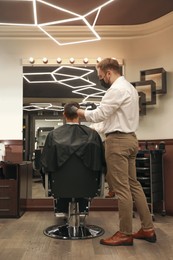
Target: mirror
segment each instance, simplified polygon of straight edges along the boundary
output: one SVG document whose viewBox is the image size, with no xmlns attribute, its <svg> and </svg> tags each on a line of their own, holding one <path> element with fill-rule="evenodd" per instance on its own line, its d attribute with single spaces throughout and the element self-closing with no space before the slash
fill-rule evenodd
<svg viewBox="0 0 173 260">
<path fill-rule="evenodd" d="M 40 157 L 41 150 L 43 146 L 48 132 L 54 128 L 63 124 L 63 108 L 64 104 L 71 101 L 75 101 L 81 104 L 82 107 L 92 103 L 99 104 L 100 101 L 106 90 L 100 85 L 95 65 L 89 66 L 63 66 L 50 66 L 46 65 L 44 66 L 23 66 L 23 114 L 24 130 L 23 134 L 24 146 L 24 152 L 23 154 L 24 160 L 32 160 L 33 164 L 33 198 L 45 198 L 45 196 L 40 174 L 38 170 L 39 164 L 35 159 Z M 106 192 L 108 192 L 107 184 L 106 186 Z"/>
<path fill-rule="evenodd" d="M 48 132 L 57 127 L 63 124 L 63 108 L 64 104 L 71 101 L 75 101 L 81 103 L 85 106 L 91 102 L 99 102 L 105 90 L 101 87 L 94 64 L 94 66 L 52 66 L 44 65 L 46 66 L 23 66 L 23 114 L 24 130 L 23 134 L 24 144 L 24 155 L 23 153 L 24 160 L 31 160 L 33 163 L 33 177 L 32 198 L 45 198 L 45 195 L 40 173 L 39 158 Z"/>
</svg>

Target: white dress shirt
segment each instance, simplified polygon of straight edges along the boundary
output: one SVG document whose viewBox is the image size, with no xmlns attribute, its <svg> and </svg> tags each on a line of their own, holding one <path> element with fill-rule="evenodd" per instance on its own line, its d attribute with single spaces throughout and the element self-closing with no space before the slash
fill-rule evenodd
<svg viewBox="0 0 173 260">
<path fill-rule="evenodd" d="M 97 122 L 102 122 L 102 130 L 105 134 L 116 131 L 120 131 L 125 133 L 129 133 L 137 131 L 139 120 L 139 97 L 137 91 L 134 86 L 127 81 L 124 76 L 120 76 L 111 86 L 106 92 L 101 101 L 100 105 L 94 110 L 85 110 L 85 117 L 87 121 L 92 122 L 99 123 Z"/>
</svg>

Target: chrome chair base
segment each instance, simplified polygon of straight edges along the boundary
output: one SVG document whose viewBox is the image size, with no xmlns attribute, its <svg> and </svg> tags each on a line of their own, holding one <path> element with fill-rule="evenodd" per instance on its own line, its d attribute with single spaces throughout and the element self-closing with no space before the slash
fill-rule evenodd
<svg viewBox="0 0 173 260">
<path fill-rule="evenodd" d="M 47 236 L 52 237 L 50 238 L 69 240 L 73 240 L 88 239 L 97 237 L 103 235 L 105 231 L 101 227 L 94 225 L 84 225 L 86 226 L 81 225 L 78 227 L 71 226 L 65 225 L 57 226 L 59 225 L 55 225 L 47 228 L 42 232 Z"/>
</svg>

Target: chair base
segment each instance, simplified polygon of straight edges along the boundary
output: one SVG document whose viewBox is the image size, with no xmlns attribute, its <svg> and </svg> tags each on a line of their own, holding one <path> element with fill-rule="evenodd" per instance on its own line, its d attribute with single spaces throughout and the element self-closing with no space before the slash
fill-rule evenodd
<svg viewBox="0 0 173 260">
<path fill-rule="evenodd" d="M 94 225 L 86 225 L 84 226 L 80 225 L 79 227 L 75 227 L 66 225 L 57 226 L 59 225 L 53 225 L 55 226 L 51 226 L 44 230 L 43 233 L 47 236 L 51 237 L 52 238 L 68 240 L 72 240 L 89 239 L 93 238 L 103 235 L 105 231 L 101 227 Z"/>
</svg>

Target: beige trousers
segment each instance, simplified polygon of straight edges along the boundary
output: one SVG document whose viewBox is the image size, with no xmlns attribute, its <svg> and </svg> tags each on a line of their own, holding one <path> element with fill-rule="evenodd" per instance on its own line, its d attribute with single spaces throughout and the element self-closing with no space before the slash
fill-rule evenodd
<svg viewBox="0 0 173 260">
<path fill-rule="evenodd" d="M 140 183 L 137 181 L 136 172 L 136 155 L 138 151 L 138 142 L 135 134 L 133 133 L 128 134 L 120 133 L 115 133 L 107 136 L 105 143 L 105 153 L 107 165 L 107 171 L 106 178 L 108 183 L 118 197 L 119 223 L 119 231 L 123 233 L 128 235 L 132 234 L 133 203 L 134 202 L 140 218 L 141 222 L 141 227 L 145 229 L 149 229 L 153 227 L 152 217 L 150 213 L 146 198 Z"/>
</svg>

